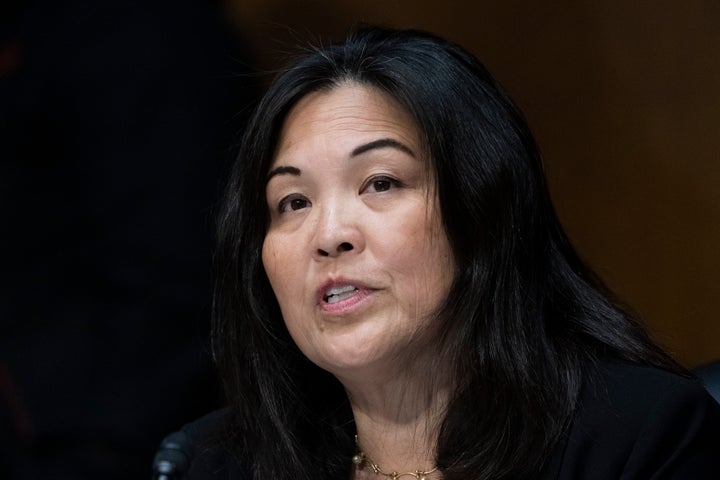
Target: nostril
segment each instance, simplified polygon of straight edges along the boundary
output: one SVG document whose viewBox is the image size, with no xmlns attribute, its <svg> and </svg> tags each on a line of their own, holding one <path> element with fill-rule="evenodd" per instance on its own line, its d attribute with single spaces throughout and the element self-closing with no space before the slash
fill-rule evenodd
<svg viewBox="0 0 720 480">
<path fill-rule="evenodd" d="M 344 252 L 350 251 L 354 249 L 354 247 L 351 243 L 347 242 L 343 242 L 339 244 L 334 250 L 330 249 L 316 248 L 316 255 L 320 257 L 335 257 L 340 254 Z"/>
</svg>

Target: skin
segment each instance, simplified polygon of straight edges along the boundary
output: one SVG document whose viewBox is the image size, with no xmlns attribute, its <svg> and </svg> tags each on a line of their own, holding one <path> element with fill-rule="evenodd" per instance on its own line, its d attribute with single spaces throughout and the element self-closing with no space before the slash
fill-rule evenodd
<svg viewBox="0 0 720 480">
<path fill-rule="evenodd" d="M 432 177 L 413 120 L 391 97 L 373 88 L 350 83 L 326 91 L 311 93 L 299 101 L 286 117 L 265 191 L 271 218 L 262 251 L 263 263 L 290 334 L 303 353 L 318 366 L 334 374 L 346 387 L 364 451 L 380 466 L 400 471 L 431 468 L 435 434 L 433 429 L 444 405 L 443 364 L 435 339 L 440 322 L 436 313 L 447 296 L 455 268 L 442 224 Z M 334 287 L 342 294 L 335 303 L 328 296 Z"/>
</svg>

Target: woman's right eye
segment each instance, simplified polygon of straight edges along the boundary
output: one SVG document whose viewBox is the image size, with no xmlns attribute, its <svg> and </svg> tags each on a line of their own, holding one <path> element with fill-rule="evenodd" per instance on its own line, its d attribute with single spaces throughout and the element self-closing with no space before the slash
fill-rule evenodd
<svg viewBox="0 0 720 480">
<path fill-rule="evenodd" d="M 278 207 L 279 212 L 281 213 L 303 209 L 308 207 L 310 203 L 308 199 L 301 195 L 295 194 L 286 197 L 281 200 Z"/>
</svg>

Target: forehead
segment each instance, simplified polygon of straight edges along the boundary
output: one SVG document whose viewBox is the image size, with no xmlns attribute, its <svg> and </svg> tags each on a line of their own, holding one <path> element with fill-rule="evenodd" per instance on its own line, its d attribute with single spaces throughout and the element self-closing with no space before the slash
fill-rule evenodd
<svg viewBox="0 0 720 480">
<path fill-rule="evenodd" d="M 316 148 L 344 150 L 351 149 L 358 144 L 383 138 L 389 138 L 400 142 L 416 152 L 419 150 L 419 133 L 412 118 L 394 98 L 376 88 L 352 83 L 347 83 L 335 87 L 330 90 L 312 92 L 301 99 L 290 111 L 284 121 L 277 146 L 275 159 L 305 148 Z"/>
</svg>

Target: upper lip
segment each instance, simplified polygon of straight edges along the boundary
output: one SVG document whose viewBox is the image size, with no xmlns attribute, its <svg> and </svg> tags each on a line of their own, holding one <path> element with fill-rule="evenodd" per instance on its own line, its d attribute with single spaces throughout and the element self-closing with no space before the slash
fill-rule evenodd
<svg viewBox="0 0 720 480">
<path fill-rule="evenodd" d="M 321 285 L 317 290 L 316 298 L 318 304 L 322 303 L 326 298 L 328 291 L 333 288 L 339 287 L 352 286 L 359 290 L 364 289 L 372 289 L 362 282 L 356 280 L 341 278 L 333 278 L 325 281 Z"/>
</svg>

